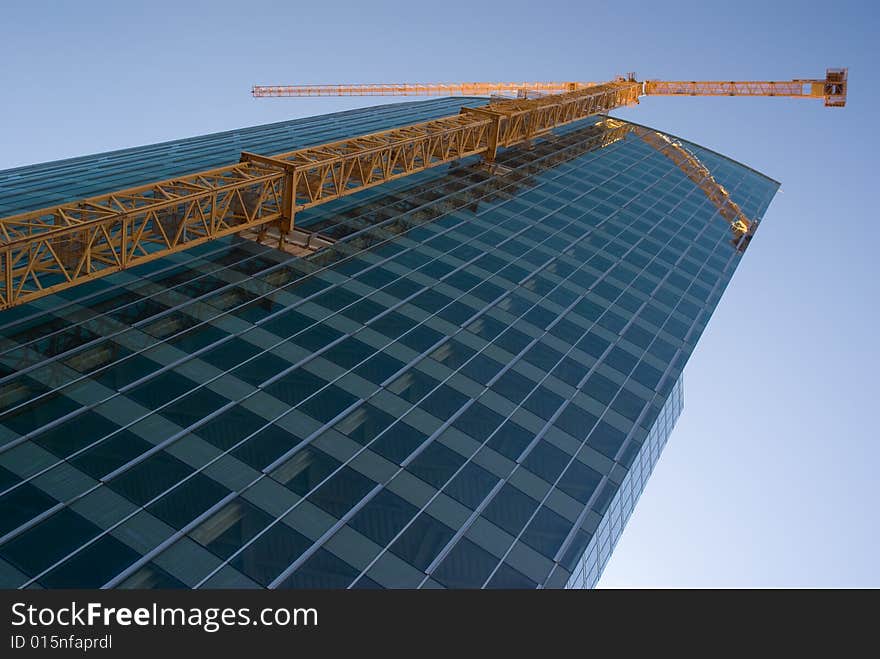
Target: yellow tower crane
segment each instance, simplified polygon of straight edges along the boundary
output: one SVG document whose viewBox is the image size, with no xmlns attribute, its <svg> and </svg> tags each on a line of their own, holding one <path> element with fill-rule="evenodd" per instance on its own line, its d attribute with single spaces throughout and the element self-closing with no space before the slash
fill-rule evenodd
<svg viewBox="0 0 880 659">
<path fill-rule="evenodd" d="M 634 74 L 603 83 L 466 83 L 451 85 L 416 84 L 253 87 L 254 96 L 379 95 L 489 95 L 492 101 L 478 108 L 463 107 L 456 115 L 269 156 L 243 152 L 239 163 L 12 216 L 0 218 L 0 309 L 8 308 L 226 235 L 251 233 L 264 239 L 269 228 L 282 249 L 294 229 L 295 213 L 421 171 L 470 156 L 480 156 L 491 166 L 499 149 L 525 143 L 557 127 L 639 102 L 639 97 L 655 95 L 726 96 L 776 96 L 824 99 L 826 107 L 842 107 L 846 103 L 847 69 L 827 69 L 825 79 L 778 81 L 638 81 Z M 663 134 L 627 124 L 642 139 L 672 160 L 718 206 L 721 217 L 730 225 L 736 248 L 743 250 L 756 228 L 692 152 Z M 607 119 L 604 126 L 619 136 L 622 122 Z"/>
<path fill-rule="evenodd" d="M 474 82 L 452 83 L 395 83 L 253 86 L 251 92 L 254 97 L 398 96 L 514 96 L 518 98 L 530 98 L 575 91 L 597 86 L 595 82 L 570 81 L 566 82 Z M 641 95 L 740 96 L 775 96 L 809 98 L 824 98 L 826 106 L 844 107 L 846 99 L 846 69 L 827 69 L 825 80 L 809 79 L 796 79 L 789 81 L 670 81 L 648 80 L 642 83 Z M 635 74 L 630 73 L 626 79 L 635 81 Z"/>
</svg>

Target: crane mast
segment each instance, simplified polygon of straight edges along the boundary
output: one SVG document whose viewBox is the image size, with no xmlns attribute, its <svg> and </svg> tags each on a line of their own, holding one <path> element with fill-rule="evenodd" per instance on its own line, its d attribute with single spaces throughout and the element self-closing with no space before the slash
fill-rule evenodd
<svg viewBox="0 0 880 659">
<path fill-rule="evenodd" d="M 321 85 L 253 88 L 254 96 L 423 95 L 489 95 L 492 101 L 480 107 L 462 107 L 459 114 L 269 156 L 243 152 L 238 163 L 29 212 L 0 218 L 0 311 L 230 234 L 266 236 L 271 227 L 281 249 L 295 230 L 295 213 L 396 179 L 471 156 L 478 156 L 491 166 L 499 149 L 525 144 L 561 126 L 639 102 L 639 97 L 656 95 L 689 96 L 730 95 L 823 98 L 827 107 L 842 107 L 846 103 L 847 69 L 829 69 L 824 80 L 794 80 L 786 82 L 724 82 L 638 81 L 633 73 L 605 83 L 568 82 L 532 83 L 462 83 L 454 85 Z M 757 223 L 747 218 L 694 154 L 662 133 L 632 126 L 636 135 L 668 158 L 704 192 L 730 227 L 735 248 L 744 251 Z M 621 121 L 607 119 L 605 129 L 615 132 L 613 142 L 622 137 Z"/>
</svg>

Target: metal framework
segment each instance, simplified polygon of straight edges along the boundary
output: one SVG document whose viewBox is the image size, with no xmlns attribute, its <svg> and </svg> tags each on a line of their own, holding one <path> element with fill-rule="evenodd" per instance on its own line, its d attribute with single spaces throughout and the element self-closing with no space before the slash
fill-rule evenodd
<svg viewBox="0 0 880 659">
<path fill-rule="evenodd" d="M 501 102 L 478 108 L 462 108 L 458 115 L 271 156 L 265 156 L 244 152 L 241 159 L 282 172 L 285 176 L 284 197 L 281 212 L 283 234 L 292 230 L 296 212 L 408 175 L 470 156 L 479 155 L 489 162 L 494 162 L 498 148 L 519 144 L 559 126 L 638 101 L 638 82 L 616 81 L 540 99 Z"/>
<path fill-rule="evenodd" d="M 493 164 L 498 149 L 526 143 L 552 129 L 600 113 L 637 103 L 640 95 L 733 95 L 778 95 L 824 98 L 826 106 L 844 106 L 846 97 L 846 69 L 829 69 L 825 80 L 759 83 L 637 82 L 634 74 L 605 83 L 473 83 L 484 87 L 424 85 L 309 86 L 335 94 L 400 95 L 437 95 L 517 92 L 518 99 L 499 98 L 479 108 L 463 108 L 457 115 L 271 156 L 244 153 L 237 164 L 0 219 L 0 310 L 226 235 L 244 233 L 264 240 L 270 225 L 280 247 L 294 228 L 296 212 L 411 174 L 473 155 Z M 672 159 L 717 205 L 733 229 L 741 250 L 754 229 L 727 193 L 690 152 L 657 134 L 641 137 Z M 528 98 L 530 92 L 541 94 L 536 98 Z"/>
<path fill-rule="evenodd" d="M 530 94 L 554 94 L 581 89 L 597 84 L 589 82 L 467 82 L 465 83 L 391 83 L 320 85 L 290 85 L 272 86 L 256 85 L 252 87 L 251 93 L 255 98 L 272 97 L 381 96 L 481 96 L 500 95 L 521 97 Z"/>
<path fill-rule="evenodd" d="M 256 85 L 251 89 L 253 97 L 361 96 L 515 96 L 522 98 L 573 91 L 595 85 L 589 82 L 463 82 L 459 83 L 412 83 L 301 85 L 270 86 Z M 672 81 L 648 80 L 642 83 L 641 95 L 686 96 L 773 96 L 807 98 L 823 98 L 828 107 L 844 107 L 846 100 L 847 68 L 828 68 L 825 79 L 795 79 L 788 81 Z M 629 80 L 635 80 L 635 74 L 628 74 Z"/>
<path fill-rule="evenodd" d="M 826 69 L 826 79 L 798 79 L 787 81 L 671 81 L 648 80 L 644 84 L 644 95 L 728 96 L 775 96 L 805 98 L 823 98 L 827 107 L 843 107 L 846 103 L 847 69 L 843 68 Z"/>
<path fill-rule="evenodd" d="M 248 226 L 279 220 L 283 196 L 283 175 L 251 161 L 238 164 L 74 202 L 60 206 L 0 219 L 0 272 L 0 308 L 5 308 L 211 240 L 238 232 Z"/>
</svg>

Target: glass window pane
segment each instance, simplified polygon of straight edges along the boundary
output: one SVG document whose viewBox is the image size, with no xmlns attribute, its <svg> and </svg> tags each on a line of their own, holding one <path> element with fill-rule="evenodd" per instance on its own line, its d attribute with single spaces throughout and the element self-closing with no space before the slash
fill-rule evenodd
<svg viewBox="0 0 880 659">
<path fill-rule="evenodd" d="M 483 516 L 512 535 L 517 536 L 524 526 L 539 503 L 509 483 L 501 488 L 483 512 Z"/>
<path fill-rule="evenodd" d="M 385 546 L 418 512 L 417 508 L 389 490 L 383 489 L 358 511 L 349 521 L 349 525 L 381 546 Z"/>
<path fill-rule="evenodd" d="M 477 507 L 498 481 L 497 477 L 473 462 L 469 462 L 449 483 L 444 490 L 448 495 L 472 509 Z"/>
<path fill-rule="evenodd" d="M 426 513 L 422 513 L 414 520 L 412 524 L 390 548 L 392 552 L 418 569 L 424 571 L 453 536 L 454 532 L 448 527 Z"/>
<path fill-rule="evenodd" d="M 220 557 L 226 559 L 267 526 L 272 519 L 269 515 L 243 499 L 236 498 L 193 529 L 189 535 L 195 540 Z"/>
<path fill-rule="evenodd" d="M 527 527 L 522 536 L 524 542 L 552 560 L 570 531 L 573 524 L 543 505 Z"/>
<path fill-rule="evenodd" d="M 283 464 L 272 472 L 272 477 L 299 495 L 303 496 L 321 482 L 340 465 L 339 461 L 313 446 L 307 446 L 297 452 Z"/>
<path fill-rule="evenodd" d="M 517 460 L 522 453 L 536 436 L 512 421 L 507 420 L 492 437 L 487 444 L 491 448 L 512 460 Z"/>
<path fill-rule="evenodd" d="M 465 461 L 464 457 L 448 448 L 438 441 L 433 441 L 406 467 L 408 471 L 439 489 Z"/>
<path fill-rule="evenodd" d="M 283 522 L 278 522 L 271 527 L 244 550 L 232 559 L 231 565 L 260 584 L 266 586 L 303 553 L 307 550 L 312 543 L 306 537 L 287 526 Z"/>
<path fill-rule="evenodd" d="M 277 586 L 282 589 L 321 589 L 332 588 L 339 589 L 347 587 L 360 572 L 328 551 L 320 548 L 289 576 Z"/>
<path fill-rule="evenodd" d="M 602 475 L 598 472 L 585 465 L 576 459 L 566 470 L 559 482 L 557 486 L 564 492 L 585 505 L 601 480 Z"/>
<path fill-rule="evenodd" d="M 40 583 L 49 588 L 99 588 L 139 558 L 140 554 L 112 536 L 105 535 L 47 574 L 40 578 Z"/>
<path fill-rule="evenodd" d="M 26 574 L 33 576 L 44 570 L 99 534 L 100 530 L 97 526 L 67 508 L 63 508 L 50 517 L 12 539 L 0 547 L 0 556 Z"/>
<path fill-rule="evenodd" d="M 376 484 L 373 480 L 346 465 L 308 497 L 310 501 L 336 517 L 341 518 L 371 490 Z"/>
<path fill-rule="evenodd" d="M 546 441 L 539 441 L 524 460 L 523 465 L 532 472 L 539 476 L 549 483 L 554 483 L 572 457 Z"/>
<path fill-rule="evenodd" d="M 432 578 L 449 588 L 480 588 L 486 580 L 494 567 L 498 564 L 498 559 L 466 538 L 461 538 L 431 575 Z"/>
</svg>

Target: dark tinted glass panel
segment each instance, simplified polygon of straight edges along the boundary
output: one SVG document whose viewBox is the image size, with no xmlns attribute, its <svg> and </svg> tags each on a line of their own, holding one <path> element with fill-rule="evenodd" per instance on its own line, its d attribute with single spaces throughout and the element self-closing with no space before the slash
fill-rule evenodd
<svg viewBox="0 0 880 659">
<path fill-rule="evenodd" d="M 446 486 L 445 491 L 448 495 L 471 508 L 476 508 L 495 485 L 498 481 L 498 478 L 475 463 L 469 462 Z"/>
<path fill-rule="evenodd" d="M 226 398 L 206 388 L 201 388 L 170 405 L 161 411 L 164 417 L 184 428 L 191 426 L 229 402 Z"/>
<path fill-rule="evenodd" d="M 453 422 L 453 426 L 477 440 L 481 442 L 487 438 L 504 420 L 502 416 L 494 412 L 487 407 L 478 402 L 474 402 Z"/>
<path fill-rule="evenodd" d="M 58 425 L 53 428 L 38 435 L 34 441 L 44 448 L 61 457 L 65 457 L 86 446 L 99 440 L 117 429 L 117 425 L 99 413 L 92 411 L 87 411 L 76 416 L 70 421 Z"/>
<path fill-rule="evenodd" d="M 432 329 L 424 326 L 420 326 L 402 335 L 400 342 L 418 352 L 421 353 L 433 346 L 444 337 L 443 335 Z"/>
<path fill-rule="evenodd" d="M 594 425 L 597 421 L 596 417 L 584 410 L 578 405 L 574 403 L 569 403 L 556 419 L 555 425 L 565 431 L 576 439 L 583 441 Z"/>
<path fill-rule="evenodd" d="M 523 357 L 527 362 L 531 363 L 540 368 L 547 371 L 551 370 L 562 357 L 561 353 L 541 343 L 536 343 L 533 347 L 528 350 Z"/>
<path fill-rule="evenodd" d="M 129 431 L 120 431 L 109 438 L 101 441 L 92 447 L 70 459 L 71 464 L 94 478 L 99 479 L 115 470 L 150 449 L 152 445 Z"/>
<path fill-rule="evenodd" d="M 537 384 L 512 369 L 508 369 L 496 382 L 491 385 L 491 389 L 515 403 L 520 403 L 532 390 Z"/>
<path fill-rule="evenodd" d="M 151 562 L 136 571 L 121 583 L 117 586 L 122 589 L 183 589 L 187 587 L 184 583 L 177 579 L 155 564 Z"/>
<path fill-rule="evenodd" d="M 34 576 L 66 556 L 100 533 L 99 528 L 81 516 L 65 507 L 45 520 L 17 536 L 0 548 L 0 556 L 26 574 Z"/>
<path fill-rule="evenodd" d="M 426 513 L 421 513 L 395 543 L 391 545 L 391 551 L 420 570 L 424 570 L 455 534 L 452 530 Z"/>
<path fill-rule="evenodd" d="M 338 518 L 342 517 L 374 487 L 376 483 L 364 475 L 349 467 L 343 467 L 316 491 L 309 496 L 310 501 Z"/>
<path fill-rule="evenodd" d="M 303 315 L 295 311 L 289 311 L 274 317 L 262 324 L 261 327 L 266 330 L 275 334 L 280 337 L 289 337 L 311 325 L 314 321 Z"/>
<path fill-rule="evenodd" d="M 571 386 L 577 387 L 589 369 L 573 359 L 566 357 L 560 361 L 553 371 L 554 375 Z"/>
<path fill-rule="evenodd" d="M 477 382 L 484 385 L 502 369 L 502 365 L 496 361 L 482 354 L 478 354 L 469 362 L 463 367 L 461 372 Z"/>
<path fill-rule="evenodd" d="M 523 405 L 527 409 L 545 420 L 549 420 L 559 407 L 565 401 L 562 397 L 556 394 L 545 387 L 539 386 L 535 390 L 526 400 Z"/>
<path fill-rule="evenodd" d="M 538 505 L 536 501 L 510 484 L 505 484 L 499 491 L 483 512 L 485 517 L 512 535 L 518 535 Z"/>
<path fill-rule="evenodd" d="M 572 524 L 562 517 L 546 507 L 542 506 L 527 527 L 522 536 L 522 541 L 552 560 L 571 529 Z"/>
<path fill-rule="evenodd" d="M 413 369 L 403 374 L 388 386 L 388 389 L 407 401 L 414 404 L 424 397 L 435 387 L 439 384 L 439 381 L 416 369 Z"/>
<path fill-rule="evenodd" d="M 289 364 L 275 354 L 263 354 L 244 363 L 232 371 L 232 375 L 241 380 L 253 386 L 257 386 L 283 371 Z"/>
<path fill-rule="evenodd" d="M 450 588 L 480 588 L 488 577 L 499 560 L 466 538 L 461 538 L 430 576 L 437 581 Z"/>
<path fill-rule="evenodd" d="M 230 556 L 269 524 L 272 518 L 266 513 L 240 498 L 227 504 L 196 527 L 190 534 L 192 538 L 220 557 L 225 559 Z"/>
<path fill-rule="evenodd" d="M 147 508 L 151 513 L 175 528 L 181 528 L 203 513 L 229 493 L 229 490 L 201 473 L 197 473 Z"/>
<path fill-rule="evenodd" d="M 400 422 L 394 425 L 382 435 L 371 445 L 371 449 L 392 462 L 399 464 L 413 452 L 427 439 L 426 435 L 405 423 Z"/>
<path fill-rule="evenodd" d="M 326 381 L 301 368 L 297 368 L 293 371 L 284 375 L 273 383 L 265 387 L 265 391 L 291 406 L 296 405 L 325 385 Z"/>
<path fill-rule="evenodd" d="M 291 340 L 298 345 L 308 350 L 316 352 L 327 346 L 343 334 L 335 329 L 326 325 L 317 325 L 296 335 Z"/>
<path fill-rule="evenodd" d="M 606 405 L 610 403 L 619 388 L 616 384 L 601 374 L 595 372 L 590 375 L 582 390 L 590 396 Z"/>
<path fill-rule="evenodd" d="M 464 457 L 448 448 L 438 441 L 434 441 L 430 444 L 407 466 L 407 470 L 435 487 L 440 488 L 465 461 Z"/>
<path fill-rule="evenodd" d="M 622 388 L 612 404 L 612 408 L 619 413 L 632 421 L 636 420 L 644 407 L 646 403 L 646 401 Z"/>
<path fill-rule="evenodd" d="M 447 385 L 442 385 L 419 404 L 420 408 L 432 414 L 439 419 L 446 420 L 463 405 L 468 399 L 467 397 Z"/>
<path fill-rule="evenodd" d="M 385 546 L 415 515 L 418 511 L 414 506 L 387 489 L 383 489 L 360 509 L 349 521 L 349 525 L 381 546 Z"/>
<path fill-rule="evenodd" d="M 393 416 L 370 404 L 365 404 L 358 407 L 336 426 L 338 430 L 363 446 L 368 443 L 395 421 Z"/>
<path fill-rule="evenodd" d="M 298 494 L 302 496 L 315 487 L 339 466 L 340 462 L 323 452 L 311 446 L 306 446 L 295 454 L 282 465 L 271 473 L 274 478 Z"/>
<path fill-rule="evenodd" d="M 530 452 L 523 462 L 524 466 L 534 473 L 550 483 L 554 483 L 556 479 L 572 457 L 545 441 L 539 441 Z"/>
<path fill-rule="evenodd" d="M 49 588 L 99 588 L 115 575 L 123 570 L 140 557 L 140 554 L 110 535 L 105 535 L 41 578 L 40 583 Z"/>
<path fill-rule="evenodd" d="M 0 497 L 0 535 L 4 535 L 55 505 L 57 501 L 42 490 L 29 483 L 24 483 L 15 489 Z"/>
<path fill-rule="evenodd" d="M 586 504 L 598 484 L 601 480 L 601 474 L 577 460 L 576 460 L 566 469 L 557 486 L 563 491 L 582 503 Z"/>
<path fill-rule="evenodd" d="M 600 421 L 593 430 L 590 435 L 588 441 L 589 445 L 610 458 L 613 458 L 625 439 L 626 435 L 622 432 L 604 422 Z"/>
<path fill-rule="evenodd" d="M 127 396 L 142 404 L 146 408 L 154 410 L 167 402 L 192 390 L 195 385 L 190 379 L 172 371 L 168 371 L 140 385 L 128 392 Z"/>
<path fill-rule="evenodd" d="M 304 552 L 312 544 L 307 538 L 287 526 L 282 522 L 278 522 L 271 527 L 231 560 L 230 564 L 262 585 L 267 585 Z"/>
<path fill-rule="evenodd" d="M 360 572 L 339 558 L 324 549 L 319 549 L 289 576 L 279 584 L 279 588 L 315 589 L 322 588 L 346 588 Z"/>
<path fill-rule="evenodd" d="M 522 452 L 534 438 L 534 434 L 526 430 L 512 421 L 506 421 L 492 437 L 489 441 L 487 445 L 491 448 L 504 455 L 512 460 L 518 459 Z"/>
<path fill-rule="evenodd" d="M 487 588 L 508 589 L 533 589 L 537 587 L 536 583 L 505 563 L 502 563 L 497 570 L 487 585 Z"/>
<path fill-rule="evenodd" d="M 302 439 L 291 434 L 285 430 L 275 425 L 271 425 L 256 434 L 233 451 L 233 455 L 257 470 L 261 470 L 268 466 L 302 441 Z"/>
<path fill-rule="evenodd" d="M 352 337 L 349 337 L 329 349 L 322 354 L 323 357 L 331 361 L 344 368 L 349 369 L 363 361 L 372 354 L 373 349 L 362 342 Z"/>
<path fill-rule="evenodd" d="M 266 424 L 266 419 L 241 406 L 237 405 L 223 412 L 206 424 L 198 427 L 195 431 L 199 436 L 222 450 L 226 450 L 255 432 Z"/>
<path fill-rule="evenodd" d="M 378 353 L 367 361 L 356 368 L 354 372 L 373 383 L 379 385 L 401 369 L 405 364 L 399 360 L 391 357 L 384 353 Z"/>
<path fill-rule="evenodd" d="M 144 505 L 150 500 L 175 484 L 191 473 L 192 469 L 182 462 L 164 451 L 159 451 L 123 472 L 112 480 L 109 485 L 112 489 L 139 505 Z"/>
<path fill-rule="evenodd" d="M 476 353 L 473 349 L 453 339 L 440 346 L 431 353 L 431 357 L 437 361 L 452 369 L 458 369 Z"/>
<path fill-rule="evenodd" d="M 300 405 L 299 409 L 316 419 L 324 423 L 330 422 L 359 399 L 341 388 L 331 384 L 321 391 Z"/>
</svg>

